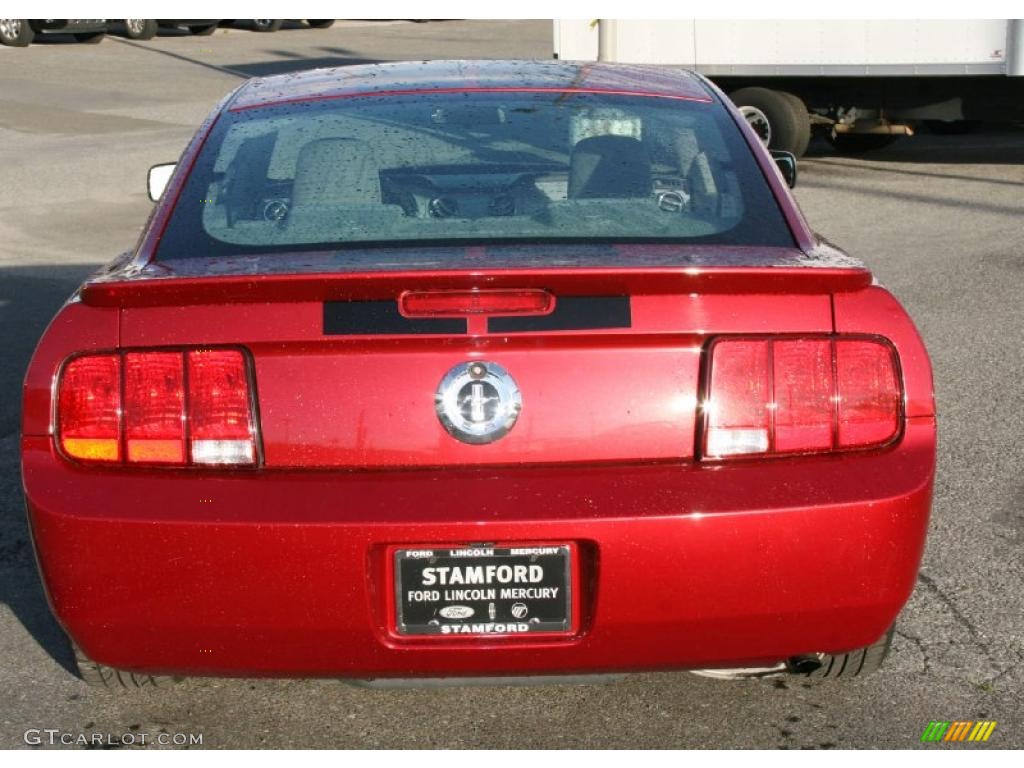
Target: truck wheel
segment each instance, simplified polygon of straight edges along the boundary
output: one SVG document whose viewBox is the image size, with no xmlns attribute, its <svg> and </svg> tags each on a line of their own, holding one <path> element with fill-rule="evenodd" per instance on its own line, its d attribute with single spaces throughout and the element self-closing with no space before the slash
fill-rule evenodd
<svg viewBox="0 0 1024 768">
<path fill-rule="evenodd" d="M 839 134 L 835 135 L 829 134 L 828 139 L 834 149 L 841 154 L 855 155 L 884 148 L 896 141 L 900 136 L 885 134 Z"/>
<path fill-rule="evenodd" d="M 871 645 L 849 653 L 837 655 L 824 654 L 820 657 L 821 665 L 806 674 L 808 678 L 820 680 L 845 679 L 864 676 L 878 670 L 889 652 L 895 627 L 891 627 L 880 639 Z M 799 673 L 799 667 L 795 670 Z"/>
<path fill-rule="evenodd" d="M 799 142 L 793 152 L 794 156 L 798 158 L 805 154 L 810 142 L 812 134 L 809 112 L 806 105 L 800 97 L 790 93 L 784 92 L 780 93 L 790 101 L 795 112 L 802 125 L 806 125 L 806 130 L 800 133 Z"/>
<path fill-rule="evenodd" d="M 157 33 L 159 26 L 156 19 L 124 19 L 123 21 L 125 32 L 125 36 L 134 40 L 148 40 L 153 38 Z"/>
<path fill-rule="evenodd" d="M 799 157 L 805 152 L 810 140 L 810 119 L 804 102 L 793 94 L 759 87 L 749 87 L 737 90 L 729 96 L 740 112 L 764 143 L 771 149 L 788 151 Z"/>
<path fill-rule="evenodd" d="M 279 30 L 283 23 L 282 19 L 275 20 L 269 19 L 254 19 L 253 23 L 255 31 L 262 32 L 275 32 Z"/>
<path fill-rule="evenodd" d="M 316 20 L 308 19 L 308 23 L 311 28 L 320 29 L 326 29 L 331 27 L 335 23 L 335 19 L 323 20 Z"/>
<path fill-rule="evenodd" d="M 34 37 L 33 31 L 27 19 L 0 19 L 0 44 L 15 47 L 26 47 L 31 43 Z"/>
<path fill-rule="evenodd" d="M 102 42 L 106 34 L 105 32 L 101 31 L 100 32 L 76 33 L 73 36 L 77 42 L 87 44 L 98 44 Z"/>
<path fill-rule="evenodd" d="M 218 27 L 218 24 L 210 24 L 212 25 L 190 26 L 189 29 L 193 35 L 202 36 L 208 36 L 213 34 Z"/>
<path fill-rule="evenodd" d="M 94 661 L 87 657 L 84 653 L 76 644 L 72 643 L 76 663 L 80 678 L 87 684 L 94 687 L 101 687 L 111 689 L 132 689 L 152 687 L 163 687 L 181 681 L 176 677 L 147 675 L 121 671 Z"/>
</svg>

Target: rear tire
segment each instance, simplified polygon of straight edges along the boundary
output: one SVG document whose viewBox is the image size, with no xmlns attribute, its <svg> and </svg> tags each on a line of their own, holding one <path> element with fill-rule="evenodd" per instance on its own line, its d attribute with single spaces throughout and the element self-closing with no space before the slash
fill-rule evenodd
<svg viewBox="0 0 1024 768">
<path fill-rule="evenodd" d="M 123 22 L 126 37 L 135 40 L 150 40 L 156 35 L 159 27 L 156 19 L 124 19 Z"/>
<path fill-rule="evenodd" d="M 28 19 L 0 19 L 0 44 L 13 47 L 26 47 L 31 44 L 34 38 L 34 34 Z"/>
<path fill-rule="evenodd" d="M 821 666 L 807 674 L 808 678 L 818 680 L 848 679 L 856 677 L 862 677 L 878 670 L 882 665 L 889 652 L 894 632 L 893 626 L 878 641 L 868 646 L 849 653 L 836 655 L 824 654 Z"/>
<path fill-rule="evenodd" d="M 157 687 L 165 687 L 179 681 L 178 677 L 146 675 L 122 671 L 94 661 L 87 657 L 79 647 L 72 643 L 77 668 L 81 679 L 90 686 L 111 689 L 135 689 Z"/>
<path fill-rule="evenodd" d="M 190 26 L 189 29 L 193 35 L 200 36 L 208 36 L 213 34 L 218 27 L 218 24 L 211 24 L 213 25 L 194 26 Z"/>
<path fill-rule="evenodd" d="M 259 20 L 252 20 L 255 31 L 268 33 L 280 30 L 283 24 L 283 19 L 272 20 L 270 19 L 261 19 Z"/>
<path fill-rule="evenodd" d="M 310 27 L 316 29 L 326 29 L 331 27 L 335 23 L 335 19 L 321 20 L 314 20 L 310 19 L 307 20 Z"/>
<path fill-rule="evenodd" d="M 100 44 L 105 37 L 106 33 L 102 31 L 101 32 L 79 33 L 75 33 L 73 36 L 77 42 L 85 44 Z"/>
<path fill-rule="evenodd" d="M 759 87 L 746 87 L 729 94 L 731 99 L 764 143 L 771 149 L 787 151 L 799 158 L 806 151 L 811 135 L 809 114 L 803 100 L 792 94 Z"/>
</svg>

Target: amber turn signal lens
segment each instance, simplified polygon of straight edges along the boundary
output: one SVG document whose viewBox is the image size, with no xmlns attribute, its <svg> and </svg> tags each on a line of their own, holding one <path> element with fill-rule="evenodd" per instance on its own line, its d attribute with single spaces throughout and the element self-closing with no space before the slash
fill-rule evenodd
<svg viewBox="0 0 1024 768">
<path fill-rule="evenodd" d="M 120 443 L 121 389 L 121 361 L 118 355 L 107 354 L 76 357 L 65 365 L 58 394 L 58 426 L 60 445 L 66 455 L 80 460 L 102 462 L 118 462 L 121 458 Z"/>
</svg>

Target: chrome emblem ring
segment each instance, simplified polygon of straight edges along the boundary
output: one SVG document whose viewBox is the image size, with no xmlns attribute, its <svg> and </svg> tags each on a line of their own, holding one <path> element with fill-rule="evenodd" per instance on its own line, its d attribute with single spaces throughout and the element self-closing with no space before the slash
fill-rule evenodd
<svg viewBox="0 0 1024 768">
<path fill-rule="evenodd" d="M 495 363 L 482 361 L 472 361 L 457 365 L 448 372 L 440 383 L 435 396 L 435 406 L 438 417 L 445 429 L 456 439 L 469 444 L 485 444 L 495 441 L 509 432 L 515 424 L 522 406 L 520 390 L 511 376 L 502 366 Z"/>
</svg>

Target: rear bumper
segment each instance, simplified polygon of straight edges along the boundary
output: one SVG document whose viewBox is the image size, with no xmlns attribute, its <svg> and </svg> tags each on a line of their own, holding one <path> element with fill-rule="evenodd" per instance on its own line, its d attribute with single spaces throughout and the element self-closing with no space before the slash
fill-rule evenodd
<svg viewBox="0 0 1024 768">
<path fill-rule="evenodd" d="M 375 678 L 565 674 L 766 664 L 800 653 L 845 651 L 870 644 L 887 630 L 913 590 L 928 521 L 935 459 L 934 419 L 909 419 L 903 441 L 885 452 L 854 456 L 801 458 L 726 466 L 564 467 L 349 473 L 277 472 L 218 474 L 83 470 L 55 457 L 48 437 L 23 438 L 23 469 L 30 520 L 44 581 L 55 613 L 72 638 L 95 660 L 124 669 L 158 673 Z M 388 547 L 406 544 L 483 542 L 576 542 L 579 554 L 579 622 L 572 636 L 499 639 L 406 639 L 395 634 L 389 608 Z"/>
</svg>

